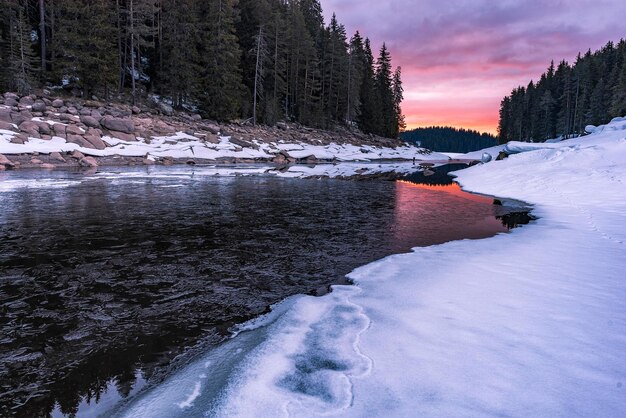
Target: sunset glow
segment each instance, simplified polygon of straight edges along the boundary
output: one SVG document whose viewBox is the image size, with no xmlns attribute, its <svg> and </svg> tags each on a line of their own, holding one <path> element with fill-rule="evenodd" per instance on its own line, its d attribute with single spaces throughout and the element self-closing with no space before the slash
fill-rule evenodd
<svg viewBox="0 0 626 418">
<path fill-rule="evenodd" d="M 434 0 L 389 0 L 384 2 L 356 0 L 321 0 L 325 16 L 331 16 L 335 11 L 340 22 L 345 24 L 350 35 L 357 30 L 370 37 L 375 54 L 384 40 L 390 48 L 395 65 L 402 66 L 405 91 L 404 112 L 409 128 L 437 125 L 448 125 L 496 133 L 499 106 L 502 98 L 519 85 L 525 85 L 532 79 L 537 79 L 552 61 L 568 60 L 573 63 L 578 52 L 598 49 L 611 40 L 616 41 L 625 36 L 624 23 L 626 4 L 623 0 L 566 0 L 557 2 L 549 0 L 505 0 L 496 2 L 485 0 L 452 0 L 444 3 Z"/>
</svg>

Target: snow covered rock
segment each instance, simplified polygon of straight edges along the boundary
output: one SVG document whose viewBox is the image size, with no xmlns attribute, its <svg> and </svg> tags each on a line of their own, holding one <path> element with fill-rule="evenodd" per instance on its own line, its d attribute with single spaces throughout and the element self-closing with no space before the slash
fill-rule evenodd
<svg viewBox="0 0 626 418">
<path fill-rule="evenodd" d="M 488 153 L 483 153 L 481 158 L 481 162 L 486 163 L 492 161 L 492 155 Z"/>
</svg>

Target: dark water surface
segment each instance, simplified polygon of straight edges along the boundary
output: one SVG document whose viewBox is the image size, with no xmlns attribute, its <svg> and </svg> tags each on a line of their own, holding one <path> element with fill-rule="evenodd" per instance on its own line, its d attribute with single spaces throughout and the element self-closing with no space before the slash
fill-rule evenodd
<svg viewBox="0 0 626 418">
<path fill-rule="evenodd" d="M 142 169 L 109 176 L 62 172 L 0 172 L 0 416 L 36 416 L 85 414 L 96 401 L 112 403 L 135 392 L 146 380 L 158 378 L 173 360 L 201 341 L 214 345 L 227 336 L 229 327 L 265 312 L 268 306 L 296 293 L 323 294 L 332 284 L 345 282 L 344 276 L 356 267 L 391 254 L 409 251 L 411 247 L 430 245 L 457 239 L 488 237 L 514 226 L 519 221 L 491 199 L 464 193 L 445 176 L 446 169 L 436 169 L 431 186 L 405 182 L 286 179 L 266 176 L 248 177 L 219 177 L 202 175 L 202 168 L 146 170 Z M 429 181 L 419 173 L 409 177 L 414 182 Z"/>
</svg>

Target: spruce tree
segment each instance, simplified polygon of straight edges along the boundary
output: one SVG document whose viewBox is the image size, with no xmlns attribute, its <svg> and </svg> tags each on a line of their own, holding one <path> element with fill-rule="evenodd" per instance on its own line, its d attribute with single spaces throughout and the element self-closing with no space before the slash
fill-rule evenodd
<svg viewBox="0 0 626 418">
<path fill-rule="evenodd" d="M 200 13 L 206 20 L 200 31 L 200 48 L 199 55 L 201 59 L 202 71 L 200 75 L 200 88 L 199 97 L 202 111 L 207 117 L 222 120 L 233 119 L 240 115 L 243 91 L 243 87 L 240 63 L 241 54 L 235 29 L 235 22 L 238 16 L 235 7 L 235 0 L 211 0 L 204 3 L 200 8 Z"/>
</svg>

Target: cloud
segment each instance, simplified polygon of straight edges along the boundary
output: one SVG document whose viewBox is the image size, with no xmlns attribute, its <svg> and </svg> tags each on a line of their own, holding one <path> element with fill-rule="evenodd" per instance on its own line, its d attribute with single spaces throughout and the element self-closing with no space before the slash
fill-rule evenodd
<svg viewBox="0 0 626 418">
<path fill-rule="evenodd" d="M 551 61 L 574 60 L 578 52 L 598 49 L 610 40 L 616 41 L 626 35 L 623 30 L 626 19 L 626 3 L 622 0 L 499 0 L 389 0 L 384 2 L 376 0 L 321 0 L 327 18 L 335 11 L 339 20 L 352 32 L 359 30 L 371 39 L 374 46 L 380 46 L 384 40 L 389 47 L 395 64 L 402 66 L 407 97 L 421 97 L 425 106 L 433 91 L 437 92 L 437 108 L 444 114 L 444 103 L 449 103 L 448 117 L 441 115 L 437 117 L 414 103 L 405 103 L 404 108 L 409 125 L 443 123 L 459 126 L 460 122 L 484 126 L 494 133 L 500 99 L 515 87 L 538 78 Z M 482 113 L 477 113 L 473 107 L 474 103 L 485 103 L 479 107 Z M 433 118 L 433 123 L 428 123 L 426 116 Z M 460 102 L 467 103 L 467 107 L 459 106 Z M 467 118 L 471 114 L 474 121 Z"/>
</svg>

